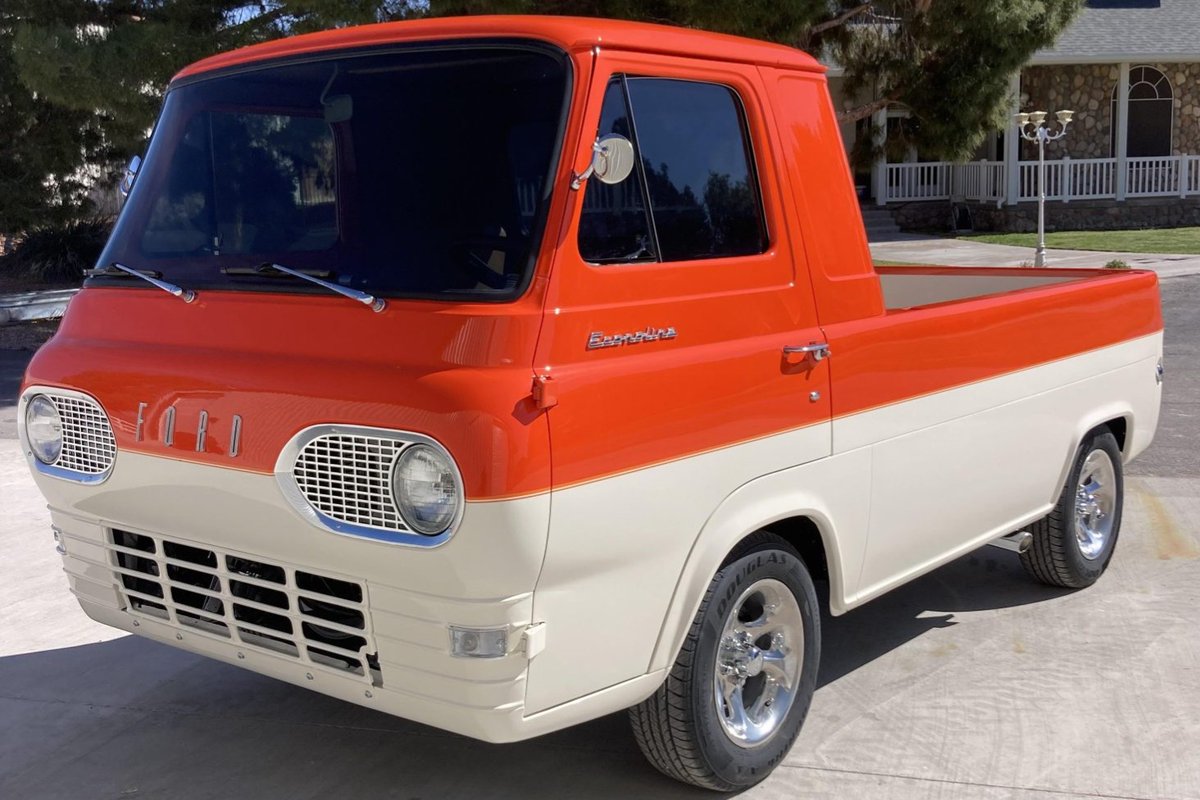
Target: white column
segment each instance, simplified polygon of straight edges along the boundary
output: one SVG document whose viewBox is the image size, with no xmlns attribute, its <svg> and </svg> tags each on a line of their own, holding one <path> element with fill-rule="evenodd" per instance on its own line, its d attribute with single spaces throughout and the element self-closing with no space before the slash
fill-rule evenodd
<svg viewBox="0 0 1200 800">
<path fill-rule="evenodd" d="M 876 203 L 879 207 L 885 205 L 887 201 L 887 165 L 886 154 L 887 130 L 887 111 L 886 107 L 872 114 L 872 131 L 875 138 L 875 146 L 879 153 L 872 166 L 872 178 Z"/>
<path fill-rule="evenodd" d="M 1128 99 L 1129 89 L 1130 63 L 1120 63 L 1119 68 L 1119 77 L 1117 90 L 1118 102 L 1117 118 L 1113 123 L 1117 125 L 1116 138 L 1116 200 L 1120 202 L 1126 199 L 1128 179 L 1127 156 L 1129 120 L 1129 104 Z"/>
<path fill-rule="evenodd" d="M 1019 198 L 1019 150 L 1020 136 L 1012 117 L 1020 111 L 1020 71 L 1018 70 L 1010 78 L 1010 104 L 1004 139 L 1005 151 L 1004 157 L 1006 174 L 1006 202 L 1010 205 L 1017 205 Z"/>
</svg>

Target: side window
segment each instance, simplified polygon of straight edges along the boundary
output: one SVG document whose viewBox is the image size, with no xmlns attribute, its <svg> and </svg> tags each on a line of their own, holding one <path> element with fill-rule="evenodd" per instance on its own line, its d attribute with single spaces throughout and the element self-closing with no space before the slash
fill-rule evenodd
<svg viewBox="0 0 1200 800">
<path fill-rule="evenodd" d="M 676 261 L 750 255 L 765 251 L 766 235 L 759 192 L 741 102 L 730 88 L 715 84 L 669 79 L 626 77 L 609 84 L 599 134 L 614 132 L 628 136 L 635 144 L 639 168 L 624 183 L 611 187 L 589 180 L 581 223 L 580 248 L 584 258 L 595 263 L 647 260 Z M 648 195 L 650 213 L 640 215 Z"/>
<path fill-rule="evenodd" d="M 640 174 L 636 171 L 620 184 L 607 185 L 598 180 L 587 180 L 580 224 L 579 247 L 584 259 L 593 263 L 622 263 L 658 260 L 653 246 L 649 215 Z M 602 108 L 598 137 L 614 132 L 634 141 L 622 78 L 608 83 Z"/>
</svg>

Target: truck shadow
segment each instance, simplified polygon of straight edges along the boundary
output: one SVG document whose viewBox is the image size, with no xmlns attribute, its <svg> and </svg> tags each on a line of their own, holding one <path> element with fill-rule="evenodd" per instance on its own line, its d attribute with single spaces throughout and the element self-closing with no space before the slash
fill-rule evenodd
<svg viewBox="0 0 1200 800">
<path fill-rule="evenodd" d="M 160 797 L 173 799 L 254 797 L 258 800 L 317 798 L 579 798 L 712 796 L 663 778 L 642 759 L 621 713 L 535 740 L 509 745 L 489 745 L 351 705 L 132 636 L 100 643 L 0 658 L 0 796 L 52 798 Z M 1060 594 L 1025 579 L 1013 554 L 985 548 L 842 617 L 823 619 L 824 657 L 818 685 L 826 685 L 935 628 L 955 625 L 954 612 L 1010 607 L 1050 599 Z"/>
<path fill-rule="evenodd" d="M 1049 600 L 1069 594 L 1070 590 L 1053 588 L 1036 582 L 1025 573 L 1016 554 L 986 545 L 839 618 L 822 614 L 823 649 L 817 688 L 831 683 L 933 629 L 956 626 L 955 613 L 1008 608 Z M 818 584 L 818 596 L 828 589 Z"/>
</svg>

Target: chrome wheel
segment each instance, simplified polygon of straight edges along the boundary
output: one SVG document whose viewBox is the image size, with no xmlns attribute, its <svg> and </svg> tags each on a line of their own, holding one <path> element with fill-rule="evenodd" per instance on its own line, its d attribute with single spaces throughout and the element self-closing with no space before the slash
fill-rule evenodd
<svg viewBox="0 0 1200 800">
<path fill-rule="evenodd" d="M 733 743 L 745 749 L 763 745 L 777 733 L 795 699 L 802 666 L 804 647 L 804 628 L 802 615 L 795 596 L 784 583 L 770 578 L 757 581 L 744 591 L 734 604 L 726 619 L 717 651 L 714 675 L 714 697 L 719 719 L 724 732 Z"/>
<path fill-rule="evenodd" d="M 1074 528 L 1077 542 L 1081 554 L 1088 560 L 1095 560 L 1101 556 L 1113 530 L 1117 492 L 1116 474 L 1113 462 L 1108 453 L 1101 449 L 1095 449 L 1089 453 L 1082 466 L 1076 492 Z"/>
</svg>

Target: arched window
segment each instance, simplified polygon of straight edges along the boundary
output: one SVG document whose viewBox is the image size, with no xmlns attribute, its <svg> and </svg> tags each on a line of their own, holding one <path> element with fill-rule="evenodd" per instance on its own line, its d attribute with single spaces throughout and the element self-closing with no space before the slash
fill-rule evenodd
<svg viewBox="0 0 1200 800">
<path fill-rule="evenodd" d="M 1138 66 L 1130 70 L 1129 86 L 1127 155 L 1132 157 L 1171 156 L 1172 144 L 1173 93 L 1169 80 L 1161 71 L 1149 66 Z M 1117 86 L 1112 92 L 1112 152 L 1116 153 L 1116 133 L 1120 126 Z"/>
</svg>

